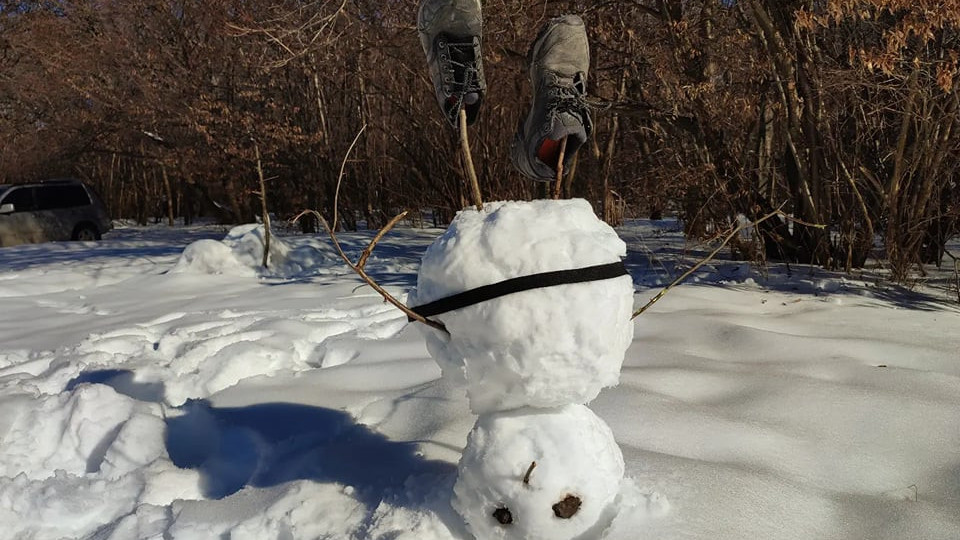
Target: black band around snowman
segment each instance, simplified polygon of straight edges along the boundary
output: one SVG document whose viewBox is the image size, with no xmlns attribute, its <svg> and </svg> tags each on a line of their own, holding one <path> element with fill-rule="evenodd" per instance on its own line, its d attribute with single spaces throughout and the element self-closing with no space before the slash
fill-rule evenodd
<svg viewBox="0 0 960 540">
<path fill-rule="evenodd" d="M 438 315 L 512 294 L 530 290 L 556 286 L 606 280 L 629 275 L 623 261 L 578 269 L 547 272 L 510 279 L 495 284 L 487 285 L 419 306 L 411 308 L 414 313 L 426 318 Z"/>
</svg>

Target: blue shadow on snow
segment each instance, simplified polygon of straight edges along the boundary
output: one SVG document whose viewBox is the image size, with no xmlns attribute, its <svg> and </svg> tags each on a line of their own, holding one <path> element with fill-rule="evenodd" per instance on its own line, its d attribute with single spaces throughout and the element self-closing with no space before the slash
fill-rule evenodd
<svg viewBox="0 0 960 540">
<path fill-rule="evenodd" d="M 204 496 L 215 499 L 224 498 L 246 487 L 270 487 L 297 480 L 331 482 L 353 487 L 356 496 L 370 508 L 375 508 L 385 496 L 404 488 L 405 481 L 412 476 L 429 476 L 441 482 L 455 474 L 456 466 L 448 462 L 427 460 L 418 454 L 416 442 L 397 442 L 355 422 L 351 416 L 341 411 L 292 403 L 265 403 L 235 408 L 217 408 L 205 400 L 192 400 L 180 407 L 168 410 L 165 437 L 168 456 L 177 467 L 200 471 Z M 108 369 L 82 373 L 67 384 L 65 390 L 72 391 L 82 384 L 103 384 L 113 387 L 117 392 L 141 401 L 161 403 L 164 397 L 163 382 L 147 383 L 135 381 L 135 374 L 130 370 Z"/>
<path fill-rule="evenodd" d="M 140 401 L 156 403 L 162 402 L 164 397 L 164 384 L 160 382 L 136 382 L 133 371 L 116 369 L 105 369 L 82 373 L 67 383 L 65 391 L 71 392 L 82 384 L 103 384 L 111 387 L 119 393 Z"/>
<path fill-rule="evenodd" d="M 408 477 L 419 475 L 447 476 L 454 473 L 455 465 L 446 462 L 430 461 L 417 454 L 416 443 L 393 441 L 355 422 L 348 414 L 330 409 L 289 403 L 266 403 L 237 408 L 215 408 L 204 400 L 190 401 L 180 409 L 182 416 L 168 415 L 166 439 L 168 453 L 174 464 L 182 468 L 197 469 L 202 473 L 204 496 L 223 499 L 247 486 L 268 487 L 296 480 L 331 482 L 354 487 L 359 498 L 374 508 L 392 488 L 401 488 Z"/>
</svg>

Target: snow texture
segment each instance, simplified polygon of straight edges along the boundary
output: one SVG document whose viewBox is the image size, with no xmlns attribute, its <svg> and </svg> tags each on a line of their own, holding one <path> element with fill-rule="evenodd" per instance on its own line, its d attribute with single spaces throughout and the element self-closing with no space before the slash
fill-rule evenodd
<svg viewBox="0 0 960 540">
<path fill-rule="evenodd" d="M 234 249 L 222 226 L 138 227 L 120 225 L 100 242 L 70 242 L 0 248 L 0 537 L 4 540 L 205 540 L 209 539 L 468 540 L 473 536 L 452 506 L 458 463 L 476 421 L 463 388 L 441 374 L 418 329 L 332 257 L 324 236 L 281 235 L 295 266 L 260 269 L 257 256 L 246 260 L 252 274 L 172 272 L 188 244 L 209 239 Z M 960 321 L 953 270 L 928 268 L 927 281 L 911 291 L 895 287 L 877 270 L 846 276 L 808 267 L 771 265 L 762 272 L 742 263 L 719 259 L 701 269 L 637 320 L 618 386 L 603 391 L 589 406 L 611 429 L 624 456 L 624 480 L 612 505 L 616 512 L 602 540 L 958 540 L 960 533 Z M 628 246 L 626 263 L 639 288 L 635 304 L 641 305 L 712 248 L 684 242 L 681 223 L 670 221 L 633 221 L 616 231 Z M 380 242 L 366 269 L 399 298 L 415 285 L 420 257 L 443 231 L 400 226 Z M 358 256 L 376 233 L 364 231 L 340 234 L 348 255 Z M 531 474 L 531 486 L 545 481 L 546 453 Z M 529 466 L 517 462 L 513 482 Z"/>
<path fill-rule="evenodd" d="M 170 272 L 177 273 L 224 274 L 245 277 L 256 277 L 262 269 L 265 238 L 265 228 L 261 225 L 252 224 L 234 227 L 222 241 L 210 240 L 201 240 L 186 247 L 178 262 Z M 315 246 L 306 245 L 298 247 L 291 246 L 281 237 L 272 235 L 270 246 L 270 256 L 268 260 L 268 274 L 287 276 L 299 275 L 310 269 L 329 265 L 338 260 L 331 250 L 319 249 Z"/>
<path fill-rule="evenodd" d="M 459 466 L 453 506 L 466 520 L 469 528 L 477 539 L 548 540 L 566 540 L 580 537 L 589 531 L 596 539 L 616 512 L 613 507 L 624 473 L 624 461 L 610 428 L 586 406 L 571 405 L 557 409 L 525 409 L 482 415 L 470 435 Z M 558 517 L 553 507 L 568 498 L 581 502 L 578 509 L 574 503 L 572 516 Z"/>
<path fill-rule="evenodd" d="M 426 329 L 428 349 L 448 377 L 466 383 L 472 410 L 477 414 L 523 407 L 559 407 L 571 403 L 585 404 L 594 399 L 602 388 L 617 385 L 625 351 L 632 341 L 633 325 L 630 318 L 633 301 L 632 279 L 627 276 L 607 280 L 557 286 L 521 292 L 474 305 L 435 317 L 446 325 L 451 337 Z M 446 232 L 428 249 L 421 264 L 416 290 L 410 294 L 409 303 L 416 306 L 505 280 L 553 271 L 578 269 L 617 262 L 626 254 L 626 246 L 613 229 L 598 219 L 586 200 L 506 202 L 486 203 L 482 212 L 471 208 L 460 212 Z"/>
</svg>

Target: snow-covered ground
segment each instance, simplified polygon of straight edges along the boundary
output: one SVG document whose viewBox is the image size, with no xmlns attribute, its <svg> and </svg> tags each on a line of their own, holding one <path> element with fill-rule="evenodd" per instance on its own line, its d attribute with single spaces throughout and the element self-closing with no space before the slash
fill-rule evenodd
<svg viewBox="0 0 960 540">
<path fill-rule="evenodd" d="M 273 270 L 256 272 L 258 236 L 252 229 L 206 228 L 118 228 L 99 243 L 48 244 L 0 249 L 0 538 L 187 539 L 467 539 L 465 527 L 450 505 L 457 464 L 474 420 L 462 388 L 443 382 L 418 330 L 340 264 L 325 238 L 294 236 L 278 244 Z M 611 427 L 624 455 L 629 487 L 608 539 L 959 539 L 960 535 L 960 312 L 951 271 L 934 275 L 913 292 L 888 285 L 870 272 L 852 279 L 807 268 L 754 269 L 742 263 L 719 262 L 707 266 L 640 317 L 618 388 L 604 390 L 589 407 Z M 618 231 L 631 248 L 627 260 L 641 305 L 703 252 L 685 244 L 672 222 L 636 222 Z M 415 284 L 420 255 L 442 231 L 400 228 L 382 241 L 367 268 L 382 284 L 401 296 Z M 349 252 L 359 254 L 372 234 L 343 234 Z"/>
</svg>

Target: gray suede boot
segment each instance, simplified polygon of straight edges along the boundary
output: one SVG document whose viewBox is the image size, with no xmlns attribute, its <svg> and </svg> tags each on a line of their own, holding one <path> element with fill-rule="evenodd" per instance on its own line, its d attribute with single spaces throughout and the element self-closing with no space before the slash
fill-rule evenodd
<svg viewBox="0 0 960 540">
<path fill-rule="evenodd" d="M 576 15 L 567 15 L 549 21 L 535 40 L 528 54 L 529 74 L 533 88 L 533 104 L 525 122 L 520 125 L 511 149 L 511 156 L 515 166 L 524 175 L 535 180 L 548 181 L 555 180 L 562 139 L 567 138 L 564 166 L 566 172 L 580 147 L 588 141 L 593 128 L 585 98 L 590 56 L 588 39 L 583 21 Z"/>
<path fill-rule="evenodd" d="M 482 29 L 482 16 L 480 0 L 422 0 L 418 11 L 418 32 L 427 60 L 437 99 L 445 118 L 453 127 L 458 128 L 460 109 L 466 109 L 468 125 L 476 121 L 486 88 L 481 55 Z"/>
</svg>

